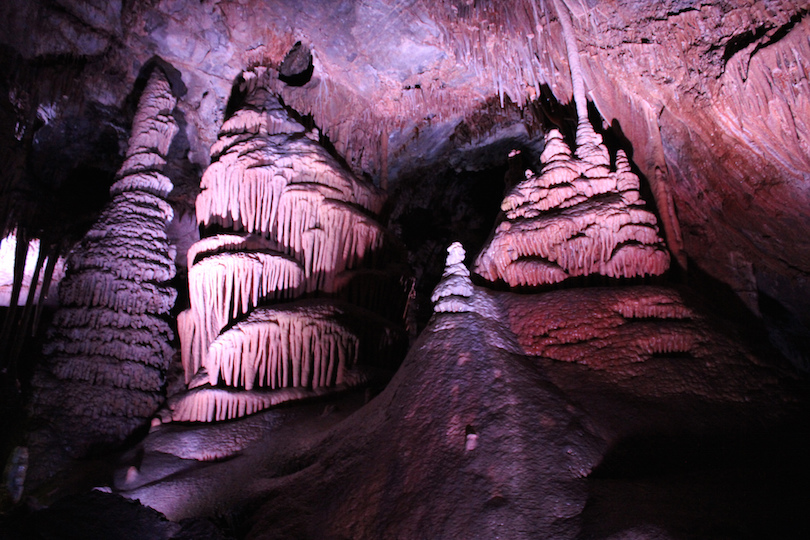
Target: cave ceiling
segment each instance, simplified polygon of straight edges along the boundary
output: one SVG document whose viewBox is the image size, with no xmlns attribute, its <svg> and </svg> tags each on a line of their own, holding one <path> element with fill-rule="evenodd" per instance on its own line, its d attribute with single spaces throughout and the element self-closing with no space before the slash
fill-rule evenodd
<svg viewBox="0 0 810 540">
<path fill-rule="evenodd" d="M 277 70 L 296 43 L 312 52 L 312 73 L 295 83 L 267 77 L 286 105 L 310 118 L 354 171 L 391 190 L 432 168 L 478 169 L 504 162 L 510 146 L 526 147 L 554 123 L 572 132 L 571 85 L 563 38 L 551 1 L 389 1 L 182 0 L 116 1 L 37 0 L 4 2 L 0 7 L 3 87 L 2 108 L 6 228 L 38 218 L 37 201 L 77 190 L 76 176 L 87 171 L 115 171 L 120 162 L 138 84 L 143 85 L 146 67 L 158 62 L 168 70 L 178 99 L 181 137 L 170 163 L 176 186 L 176 205 L 190 204 L 231 98 L 248 68 Z M 810 48 L 807 4 L 801 1 L 569 1 L 592 114 L 627 153 L 649 187 L 672 255 L 680 266 L 718 279 L 738 294 L 752 312 L 781 320 L 787 351 L 810 324 L 810 182 Z"/>
</svg>

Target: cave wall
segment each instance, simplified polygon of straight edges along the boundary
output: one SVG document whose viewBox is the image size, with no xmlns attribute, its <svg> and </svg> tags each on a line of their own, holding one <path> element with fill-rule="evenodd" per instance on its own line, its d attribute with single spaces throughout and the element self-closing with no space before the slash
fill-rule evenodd
<svg viewBox="0 0 810 540">
<path fill-rule="evenodd" d="M 205 167 L 235 81 L 244 68 L 262 63 L 276 67 L 298 40 L 311 47 L 315 66 L 311 80 L 300 87 L 278 82 L 277 90 L 288 105 L 312 117 L 355 172 L 368 174 L 379 184 L 392 186 L 416 169 L 445 158 L 463 145 L 474 146 L 502 128 L 509 115 L 488 121 L 469 121 L 495 104 L 506 108 L 532 103 L 527 112 L 570 99 L 570 84 L 559 25 L 550 3 L 519 0 L 500 2 L 325 2 L 174 0 L 134 2 L 41 0 L 3 2 L 0 41 L 5 51 L 4 139 L 19 152 L 42 157 L 50 147 L 78 160 L 63 159 L 61 170 L 90 164 L 111 171 L 126 136 L 123 119 L 132 115 L 131 93 L 145 65 L 157 58 L 174 68 L 173 76 L 185 91 L 178 102 L 185 143 L 172 161 L 180 174 L 175 203 L 191 205 L 200 168 Z M 802 1 L 755 2 L 748 0 L 700 2 L 664 1 L 569 2 L 583 63 L 588 94 L 607 127 L 617 134 L 652 189 L 670 249 L 680 264 L 720 280 L 738 294 L 752 312 L 770 320 L 774 339 L 800 364 L 810 322 L 810 250 L 808 244 L 808 125 L 810 102 L 807 7 Z M 48 168 L 22 164 L 23 174 L 4 183 L 44 182 Z M 31 146 L 8 135 L 21 125 L 33 131 Z M 93 137 L 75 137 L 82 125 L 102 125 Z M 472 132 L 458 138 L 458 126 L 473 125 Z M 571 118 L 551 118 L 565 126 Z"/>
<path fill-rule="evenodd" d="M 684 457 L 703 456 L 705 437 L 721 432 L 715 459 L 687 465 L 703 481 L 704 464 L 734 479 L 728 487 L 697 492 L 728 505 L 728 493 L 746 491 L 751 479 L 765 485 L 729 516 L 733 522 L 778 489 L 776 523 L 800 516 L 808 476 L 801 430 L 784 445 L 779 437 L 728 465 L 726 447 L 746 448 L 806 420 L 806 385 L 748 333 L 727 331 L 720 316 L 678 288 L 576 289 L 518 296 L 474 286 L 458 252 L 437 291 L 437 311 L 394 379 L 377 400 L 358 392 L 338 404 L 310 403 L 207 429 L 159 426 L 123 458 L 112 485 L 175 519 L 222 511 L 245 511 L 254 537 L 376 537 L 444 531 L 448 537 L 506 530 L 532 537 L 607 537 L 669 507 L 667 528 L 681 528 L 683 501 L 670 501 L 672 486 L 638 485 L 635 455 L 614 457 L 633 436 L 646 440 L 632 451 L 675 462 L 661 469 L 686 500 L 701 500 L 677 472 Z M 313 51 L 312 78 L 296 86 L 269 76 L 267 84 L 353 171 L 393 193 L 388 213 L 414 264 L 424 266 L 453 239 L 474 247 L 490 227 L 504 188 L 541 154 L 540 135 L 555 125 L 571 140 L 576 121 L 569 102 L 572 91 L 559 23 L 550 1 L 330 1 L 164 0 L 138 1 L 18 0 L 0 4 L 0 141 L 11 166 L 3 171 L 2 208 L 17 208 L 4 227 L 73 220 L 67 230 L 77 236 L 94 211 L 87 203 L 76 217 L 70 198 L 102 193 L 122 158 L 138 90 L 154 63 L 162 67 L 178 96 L 178 141 L 168 152 L 166 173 L 177 187 L 169 198 L 180 216 L 191 209 L 210 150 L 251 66 L 266 65 L 271 75 L 298 41 Z M 806 361 L 810 300 L 807 200 L 808 32 L 807 7 L 798 2 L 568 1 L 594 121 L 615 156 L 620 145 L 648 188 L 669 248 L 681 268 L 669 275 L 725 286 L 769 325 L 772 341 L 798 364 Z M 506 155 L 518 146 L 529 163 L 508 166 Z M 427 278 L 415 288 L 426 308 L 429 268 L 419 269 Z M 663 442 L 644 446 L 656 428 Z M 784 463 L 778 450 L 796 452 Z"/>
</svg>

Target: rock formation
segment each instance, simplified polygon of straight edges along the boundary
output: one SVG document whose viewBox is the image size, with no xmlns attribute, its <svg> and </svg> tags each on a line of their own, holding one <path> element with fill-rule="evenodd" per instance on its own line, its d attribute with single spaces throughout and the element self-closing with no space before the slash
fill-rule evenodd
<svg viewBox="0 0 810 540">
<path fill-rule="evenodd" d="M 504 220 L 498 224 L 489 243 L 475 261 L 475 272 L 490 281 L 503 280 L 512 287 L 558 283 L 569 277 L 599 274 L 614 278 L 662 274 L 669 266 L 669 255 L 659 235 L 655 216 L 645 208 L 639 194 L 639 179 L 631 170 L 625 153 L 619 149 L 615 159 L 615 169 L 611 170 L 611 159 L 600 135 L 595 132 L 588 118 L 579 55 L 572 32 L 568 13 L 559 1 L 555 0 L 555 5 L 564 29 L 569 55 L 578 120 L 576 135 L 576 150 L 573 154 L 558 130 L 552 129 L 545 135 L 545 149 L 540 157 L 543 167 L 538 176 L 526 170 L 526 179 L 514 186 L 503 201 Z"/>
<path fill-rule="evenodd" d="M 174 303 L 176 292 L 165 283 L 174 276 L 173 254 L 164 231 L 174 212 L 165 199 L 172 187 L 171 181 L 160 172 L 177 128 L 172 115 L 176 102 L 166 76 L 155 68 L 143 92 L 134 118 L 125 161 L 110 192 L 112 199 L 100 217 L 70 254 L 67 273 L 59 288 L 60 307 L 54 316 L 44 349 L 47 360 L 34 379 L 35 392 L 31 412 L 36 426 L 29 438 L 32 449 L 32 475 L 35 482 L 60 466 L 60 459 L 81 457 L 94 449 L 111 447 L 146 425 L 165 397 L 165 377 L 173 352 L 170 342 L 174 337 L 165 318 Z"/>
<path fill-rule="evenodd" d="M 450 250 L 447 278 L 437 289 L 440 306 L 448 298 L 464 299 L 464 309 L 442 310 L 435 315 L 386 389 L 371 402 L 345 397 L 332 410 L 319 402 L 266 412 L 234 422 L 201 427 L 162 426 L 124 459 L 114 488 L 176 520 L 209 515 L 225 501 L 243 510 L 250 537 L 273 539 L 291 538 L 492 537 L 511 535 L 520 538 L 611 538 L 650 526 L 660 538 L 678 538 L 727 524 L 728 530 L 766 532 L 756 514 L 739 509 L 756 507 L 758 497 L 781 483 L 776 477 L 792 465 L 752 461 L 737 485 L 734 463 L 755 450 L 759 422 L 775 425 L 800 417 L 801 387 L 795 375 L 758 360 L 741 335 L 716 327 L 704 311 L 678 290 L 650 286 L 574 289 L 531 295 L 487 291 L 481 287 L 451 285 L 459 275 L 460 245 Z M 698 455 L 717 444 L 719 459 L 730 460 L 707 471 Z M 633 496 L 635 488 L 662 505 L 650 508 Z M 605 469 L 625 465 L 623 459 L 634 461 L 628 477 Z M 719 505 L 684 504 L 683 493 Z M 655 471 L 649 476 L 632 476 L 640 464 Z M 776 439 L 767 448 L 780 455 L 785 450 Z M 596 509 L 606 505 L 614 511 L 608 519 Z M 789 503 L 781 512 L 790 515 L 799 505 Z M 634 453 L 624 459 L 621 451 L 628 446 Z M 681 469 L 697 470 L 698 481 Z M 652 430 L 656 438 L 636 440 Z"/>
<path fill-rule="evenodd" d="M 197 218 L 204 227 L 215 225 L 243 233 L 210 235 L 192 246 L 188 252 L 190 308 L 178 318 L 184 368 L 190 391 L 171 401 L 172 419 L 209 421 L 240 417 L 289 399 L 318 395 L 331 388 L 344 388 L 366 380 L 355 368 L 372 359 L 379 367 L 391 360 L 383 357 L 396 345 L 397 322 L 389 323 L 365 308 L 380 308 L 383 302 L 398 304 L 396 289 L 385 290 L 385 273 L 381 272 L 383 290 L 371 295 L 357 295 L 357 286 L 373 290 L 378 279 L 368 272 L 383 248 L 384 229 L 371 217 L 381 209 L 384 198 L 378 188 L 358 180 L 318 143 L 316 132 L 306 132 L 262 82 L 265 68 L 246 73 L 246 103 L 223 124 L 218 142 L 211 149 L 213 163 L 204 173 L 197 202 Z M 316 293 L 346 298 L 289 302 L 303 295 Z M 362 307 L 352 307 L 346 300 L 359 301 Z"/>
<path fill-rule="evenodd" d="M 80 165 L 118 160 L 117 118 L 141 67 L 156 55 L 180 69 L 189 93 L 179 103 L 188 124 L 190 170 L 205 168 L 235 80 L 246 65 L 282 65 L 286 56 L 313 59 L 313 76 L 301 87 L 276 79 L 273 87 L 290 107 L 314 119 L 357 175 L 366 173 L 392 188 L 423 167 L 471 167 L 470 153 L 482 162 L 501 164 L 482 149 L 521 121 L 558 121 L 569 113 L 557 105 L 568 102 L 572 92 L 560 22 L 552 1 L 396 3 L 388 0 L 338 2 L 315 7 L 303 17 L 299 3 L 283 0 L 250 3 L 242 0 L 96 3 L 10 0 L 0 8 L 0 41 L 7 49 L 0 113 L 3 161 L 15 166 L 4 169 L 4 187 L 12 183 L 23 189 L 2 189 L 2 209 L 21 208 L 34 183 L 50 184 L 50 175 L 65 175 Z M 582 77 L 591 102 L 608 131 L 627 141 L 629 156 L 651 188 L 662 234 L 681 268 L 689 257 L 696 275 L 705 273 L 733 288 L 755 314 L 760 310 L 777 343 L 800 364 L 810 335 L 810 245 L 807 241 L 810 157 L 808 146 L 810 27 L 805 1 L 712 0 L 705 2 L 667 0 L 662 2 L 565 2 L 573 11 L 572 37 L 581 50 Z M 27 162 L 30 174 L 18 176 L 16 165 Z M 186 181 L 196 189 L 198 178 L 191 173 Z"/>
<path fill-rule="evenodd" d="M 546 136 L 546 147 L 541 157 L 544 166 L 538 176 L 527 170 L 525 180 L 516 185 L 501 204 L 506 219 L 498 224 L 491 241 L 475 261 L 475 272 L 490 281 L 502 280 L 514 287 L 557 283 L 571 277 L 599 274 L 615 278 L 662 274 L 669 266 L 669 256 L 658 233 L 655 216 L 644 207 L 639 195 L 639 182 L 622 150 L 617 151 L 615 170 L 610 171 L 610 158 L 601 138 L 585 120 L 580 122 L 577 132 L 577 151 L 573 156 L 558 130 L 550 130 Z"/>
<path fill-rule="evenodd" d="M 243 0 L 163 1 L 7 0 L 0 3 L 0 181 L 3 232 L 20 230 L 10 303 L 19 304 L 26 243 L 40 237 L 45 254 L 64 252 L 95 220 L 126 146 L 133 87 L 149 65 L 162 65 L 178 96 L 178 132 L 162 171 L 176 186 L 169 201 L 181 216 L 191 216 L 202 171 L 208 169 L 198 207 L 203 241 L 196 216 L 175 225 L 190 259 L 190 288 L 179 287 L 179 303 L 192 305 L 178 320 L 183 362 L 170 365 L 171 401 L 152 430 L 42 490 L 19 492 L 29 462 L 18 442 L 21 403 L 39 354 L 24 350 L 14 374 L 7 354 L 0 361 L 0 458 L 10 455 L 5 494 L 0 486 L 0 531 L 12 537 L 93 537 L 208 538 L 195 524 L 207 520 L 214 538 L 533 538 L 614 540 L 633 538 L 809 538 L 808 381 L 784 364 L 774 344 L 798 366 L 810 366 L 810 62 L 810 22 L 806 0 L 685 0 L 598 2 L 579 0 L 456 0 L 439 2 Z M 385 226 L 403 242 L 414 277 L 421 335 L 384 389 L 365 367 L 400 337 L 401 302 L 391 300 L 401 275 L 384 266 L 389 237 L 377 234 Z M 117 391 L 77 395 L 46 366 L 35 382 L 68 401 L 103 406 Z M 55 427 L 78 432 L 84 413 L 53 402 L 53 410 L 40 408 Z M 56 463 L 38 458 L 45 446 L 57 454 L 68 440 L 41 431 L 31 449 L 31 472 Z M 93 485 L 139 500 L 177 523 L 104 492 L 49 505 L 54 497 Z M 123 362 L 102 384 L 152 385 L 136 362 Z M 137 353 L 149 332 L 129 326 L 126 349 L 111 340 L 98 350 Z M 104 271 L 120 269 L 106 253 L 85 242 L 87 264 Z M 124 321 L 124 314 L 100 315 L 97 307 L 73 306 L 76 321 Z M 498 224 L 481 264 L 468 269 L 460 242 L 474 256 Z M 516 167 L 503 183 L 507 155 L 513 149 L 538 168 Z M 0 332 L 0 351 L 21 325 L 10 315 Z M 678 267 L 655 279 L 626 278 L 662 271 L 670 256 Z M 121 276 L 163 271 L 146 260 Z M 94 178 L 104 189 L 97 205 L 77 204 L 90 198 Z M 390 197 L 381 213 L 372 183 L 385 188 Z M 142 177 L 139 186 L 160 190 L 161 177 Z M 160 291 L 156 295 L 120 307 L 156 306 Z M 139 155 L 130 165 L 150 168 L 153 156 Z"/>
</svg>

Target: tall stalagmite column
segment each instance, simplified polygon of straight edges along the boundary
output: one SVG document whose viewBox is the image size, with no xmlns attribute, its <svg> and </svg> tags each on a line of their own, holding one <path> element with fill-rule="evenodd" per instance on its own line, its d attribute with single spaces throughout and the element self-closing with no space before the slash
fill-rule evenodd
<svg viewBox="0 0 810 540">
<path fill-rule="evenodd" d="M 33 429 L 29 436 L 32 481 L 36 482 L 57 470 L 66 459 L 81 457 L 95 448 L 108 448 L 117 444 L 147 423 L 165 398 L 165 377 L 172 354 L 172 333 L 165 318 L 174 303 L 177 291 L 165 284 L 176 273 L 165 227 L 174 214 L 166 198 L 173 185 L 161 172 L 177 127 L 172 115 L 176 102 L 164 73 L 156 67 L 143 92 L 133 122 L 126 158 L 110 191 L 112 198 L 100 217 L 68 257 L 68 271 L 59 288 L 60 309 L 56 312 L 44 349 L 46 360 L 35 376 L 32 409 Z"/>
</svg>

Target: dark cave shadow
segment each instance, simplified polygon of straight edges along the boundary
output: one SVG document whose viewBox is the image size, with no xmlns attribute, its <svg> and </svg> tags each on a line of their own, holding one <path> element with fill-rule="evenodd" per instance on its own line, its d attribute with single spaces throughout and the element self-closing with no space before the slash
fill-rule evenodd
<svg viewBox="0 0 810 540">
<path fill-rule="evenodd" d="M 727 330 L 731 330 L 759 357 L 767 360 L 771 365 L 788 370 L 793 374 L 802 375 L 774 342 L 764 319 L 755 314 L 729 285 L 707 273 L 693 259 L 688 259 L 687 270 L 678 272 L 679 288 L 689 305 L 697 306 L 711 317 L 713 321 Z"/>
<path fill-rule="evenodd" d="M 582 514 L 582 539 L 611 538 L 620 533 L 647 531 L 656 538 L 744 539 L 774 538 L 801 539 L 810 537 L 810 521 L 806 509 L 810 500 L 806 488 L 810 479 L 810 468 L 805 457 L 810 438 L 807 427 L 810 416 L 805 412 L 780 425 L 752 432 L 732 431 L 724 433 L 685 434 L 639 433 L 620 440 L 606 455 L 603 461 L 588 478 L 588 499 Z"/>
</svg>

